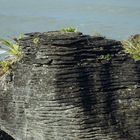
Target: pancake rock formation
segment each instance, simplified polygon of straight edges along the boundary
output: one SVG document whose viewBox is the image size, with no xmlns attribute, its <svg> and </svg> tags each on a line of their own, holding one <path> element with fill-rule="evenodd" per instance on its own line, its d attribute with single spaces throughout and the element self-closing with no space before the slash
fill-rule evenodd
<svg viewBox="0 0 140 140">
<path fill-rule="evenodd" d="M 19 61 L 11 66 L 11 72 L 0 77 L 0 140 L 140 140 L 140 66 L 139 61 L 136 62 L 126 54 L 124 52 L 120 41 L 113 40 L 100 36 L 94 36 L 84 35 L 80 32 L 72 33 L 67 33 L 55 31 L 53 32 L 37 33 L 28 33 L 25 37 L 18 40 L 23 52 L 23 58 Z"/>
</svg>

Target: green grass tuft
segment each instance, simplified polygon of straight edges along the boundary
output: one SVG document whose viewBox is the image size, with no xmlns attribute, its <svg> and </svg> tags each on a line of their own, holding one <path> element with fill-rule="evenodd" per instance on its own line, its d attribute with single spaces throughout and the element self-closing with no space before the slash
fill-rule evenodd
<svg viewBox="0 0 140 140">
<path fill-rule="evenodd" d="M 127 40 L 122 42 L 123 47 L 125 52 L 128 54 L 136 61 L 140 60 L 140 35 L 137 35 L 133 36 Z"/>
<path fill-rule="evenodd" d="M 11 55 L 15 57 L 16 59 L 20 59 L 22 55 L 21 49 L 20 48 L 18 44 L 16 43 L 14 43 L 10 41 L 4 39 L 0 39 L 0 43 L 5 46 L 7 51 L 8 51 L 9 55 Z"/>
<path fill-rule="evenodd" d="M 40 43 L 39 42 L 39 38 L 37 37 L 33 39 L 33 43 L 36 44 Z"/>
<path fill-rule="evenodd" d="M 61 29 L 61 32 L 67 32 L 65 33 L 72 32 L 77 32 L 77 29 L 72 27 L 67 27 L 69 28 L 65 28 Z"/>
<path fill-rule="evenodd" d="M 22 57 L 22 52 L 20 46 L 16 43 L 14 43 L 10 41 L 4 39 L 0 39 L 0 44 L 2 44 L 5 48 L 5 49 L 8 53 L 10 55 L 8 59 L 9 60 L 6 60 L 0 61 L 0 76 L 3 74 L 7 73 L 10 69 L 10 66 L 15 62 L 19 61 Z"/>
<path fill-rule="evenodd" d="M 10 65 L 14 62 L 6 60 L 4 61 L 0 61 L 0 68 L 2 73 L 3 71 L 3 74 L 9 71 L 10 67 Z"/>
</svg>

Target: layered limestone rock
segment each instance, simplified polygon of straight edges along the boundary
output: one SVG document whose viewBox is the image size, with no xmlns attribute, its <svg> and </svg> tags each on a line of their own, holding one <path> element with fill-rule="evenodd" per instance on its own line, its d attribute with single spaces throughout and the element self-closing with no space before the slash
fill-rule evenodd
<svg viewBox="0 0 140 140">
<path fill-rule="evenodd" d="M 19 40 L 19 43 L 22 48 L 24 54 L 22 59 L 12 66 L 10 74 L 3 75 L 0 79 L 0 128 L 11 136 L 16 140 L 139 140 L 140 138 L 140 89 L 140 65 L 126 55 L 123 50 L 120 42 L 102 37 L 84 35 L 79 33 L 46 32 L 48 33 L 31 33 Z M 7 140 L 4 135 L 1 130 L 1 140 Z"/>
</svg>

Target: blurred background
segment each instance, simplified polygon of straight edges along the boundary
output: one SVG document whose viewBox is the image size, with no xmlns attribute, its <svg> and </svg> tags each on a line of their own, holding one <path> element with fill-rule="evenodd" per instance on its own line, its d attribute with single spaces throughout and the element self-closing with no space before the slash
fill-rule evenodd
<svg viewBox="0 0 140 140">
<path fill-rule="evenodd" d="M 140 33 L 140 0 L 0 0 L 0 37 L 5 38 L 11 38 L 17 36 L 22 33 L 35 32 L 37 31 L 42 32 L 53 30 L 57 30 L 62 28 L 71 26 L 77 28 L 78 30 L 87 34 L 93 35 L 99 33 L 113 39 L 125 39 L 133 34 Z"/>
</svg>

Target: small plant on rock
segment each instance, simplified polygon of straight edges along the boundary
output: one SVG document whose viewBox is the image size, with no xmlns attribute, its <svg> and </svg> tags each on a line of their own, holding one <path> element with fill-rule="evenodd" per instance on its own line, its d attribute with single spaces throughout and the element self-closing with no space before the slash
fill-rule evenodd
<svg viewBox="0 0 140 140">
<path fill-rule="evenodd" d="M 39 42 L 39 38 L 37 37 L 36 36 L 33 40 L 34 45 L 35 44 L 38 44 Z"/>
<path fill-rule="evenodd" d="M 19 40 L 23 38 L 24 38 L 25 35 L 21 33 L 17 38 L 17 40 Z"/>
<path fill-rule="evenodd" d="M 21 50 L 18 44 L 17 43 L 13 43 L 10 41 L 4 39 L 0 39 L 0 43 L 5 46 L 5 48 L 9 54 L 10 55 L 14 56 L 16 59 L 20 59 L 22 55 L 22 54 Z"/>
<path fill-rule="evenodd" d="M 105 54 L 107 55 L 102 55 L 98 58 L 101 60 L 103 60 L 110 61 L 112 57 L 110 54 Z"/>
<path fill-rule="evenodd" d="M 0 77 L 3 73 L 4 74 L 10 70 L 10 66 L 15 62 L 19 61 L 22 57 L 22 53 L 21 49 L 17 43 L 14 43 L 10 41 L 4 39 L 0 39 L 0 44 L 1 44 L 3 45 L 5 50 L 8 52 L 9 56 L 6 60 L 0 61 Z"/>
<path fill-rule="evenodd" d="M 140 60 L 140 35 L 137 35 L 133 36 L 127 40 L 122 42 L 123 47 L 125 52 L 127 53 L 136 61 Z"/>
<path fill-rule="evenodd" d="M 65 28 L 61 29 L 61 32 L 67 32 L 65 33 L 72 32 L 77 32 L 77 29 L 72 27 L 67 27 L 69 28 Z"/>
<path fill-rule="evenodd" d="M 11 63 L 13 62 L 6 60 L 4 61 L 0 61 L 0 73 L 7 73 L 5 72 L 9 71 Z"/>
</svg>

